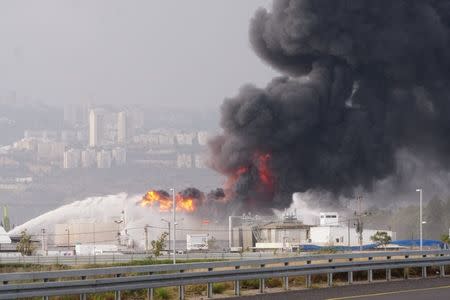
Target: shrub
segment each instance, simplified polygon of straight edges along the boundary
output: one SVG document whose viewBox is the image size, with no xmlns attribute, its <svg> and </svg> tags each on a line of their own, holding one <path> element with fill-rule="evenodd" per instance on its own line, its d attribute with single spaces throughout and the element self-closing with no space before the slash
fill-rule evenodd
<svg viewBox="0 0 450 300">
<path fill-rule="evenodd" d="M 155 294 L 158 300 L 159 299 L 164 300 L 168 300 L 170 299 L 170 295 L 169 291 L 165 288 L 158 288 L 155 290 Z"/>
<path fill-rule="evenodd" d="M 249 280 L 242 280 L 241 283 L 241 287 L 245 289 L 258 289 L 259 287 L 259 280 L 257 279 L 251 279 Z"/>
<path fill-rule="evenodd" d="M 222 294 L 226 289 L 227 288 L 225 284 L 223 283 L 214 283 L 212 289 L 214 294 Z"/>
<path fill-rule="evenodd" d="M 270 279 L 266 279 L 265 282 L 266 287 L 270 288 L 281 287 L 282 287 L 282 280 L 279 278 L 268 278 Z"/>
</svg>

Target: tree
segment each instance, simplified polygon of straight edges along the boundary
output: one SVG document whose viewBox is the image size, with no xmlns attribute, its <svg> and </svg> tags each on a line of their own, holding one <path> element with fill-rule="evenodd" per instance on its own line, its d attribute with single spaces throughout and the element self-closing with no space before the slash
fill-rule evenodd
<svg viewBox="0 0 450 300">
<path fill-rule="evenodd" d="M 391 242 L 391 237 L 384 231 L 377 231 L 370 239 L 375 243 L 379 245 L 381 245 L 385 248 L 387 247 L 385 246 Z"/>
<path fill-rule="evenodd" d="M 166 242 L 168 234 L 169 233 L 165 232 L 161 234 L 161 236 L 156 240 L 152 240 L 151 243 L 151 251 L 153 255 L 157 258 L 157 257 L 161 256 L 162 253 L 161 252 L 165 249 L 166 245 Z"/>
<path fill-rule="evenodd" d="M 444 234 L 442 235 L 441 236 L 441 241 L 445 243 L 450 245 L 450 238 L 449 234 Z"/>
<path fill-rule="evenodd" d="M 17 245 L 16 250 L 25 256 L 29 256 L 32 255 L 32 254 L 35 249 L 34 245 L 32 244 L 31 235 L 27 234 L 26 230 L 25 230 L 21 232 L 21 237 Z"/>
</svg>

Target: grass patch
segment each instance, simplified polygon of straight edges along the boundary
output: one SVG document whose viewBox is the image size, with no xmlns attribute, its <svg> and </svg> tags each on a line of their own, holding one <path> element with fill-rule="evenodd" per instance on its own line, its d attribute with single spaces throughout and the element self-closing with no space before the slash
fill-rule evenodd
<svg viewBox="0 0 450 300">
<path fill-rule="evenodd" d="M 258 289 L 259 287 L 259 280 L 257 279 L 251 279 L 249 280 L 242 280 L 241 283 L 241 287 L 244 289 Z"/>
<path fill-rule="evenodd" d="M 171 295 L 170 291 L 166 288 L 157 288 L 155 291 L 155 298 L 158 300 L 167 300 L 171 299 Z"/>
<path fill-rule="evenodd" d="M 222 294 L 227 288 L 226 284 L 224 283 L 214 283 L 212 288 L 213 294 Z"/>
<path fill-rule="evenodd" d="M 268 288 L 275 288 L 282 287 L 283 284 L 281 279 L 279 278 L 269 278 L 265 280 L 265 286 Z"/>
</svg>

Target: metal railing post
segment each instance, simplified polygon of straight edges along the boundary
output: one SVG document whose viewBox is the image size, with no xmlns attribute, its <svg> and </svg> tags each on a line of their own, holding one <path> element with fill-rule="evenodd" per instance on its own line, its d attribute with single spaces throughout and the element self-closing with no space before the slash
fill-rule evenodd
<svg viewBox="0 0 450 300">
<path fill-rule="evenodd" d="M 236 296 L 240 296 L 241 292 L 240 294 L 240 282 L 239 280 L 235 280 L 234 283 L 234 293 Z M 241 267 L 239 266 L 235 266 L 235 270 L 237 270 Z"/>
<path fill-rule="evenodd" d="M 47 296 L 43 296 L 42 299 L 45 300 L 49 300 L 49 297 Z M 44 280 L 44 282 L 48 282 L 49 281 L 46 277 Z"/>
<path fill-rule="evenodd" d="M 424 266 L 422 268 L 422 278 L 426 278 L 427 276 L 427 268 L 428 267 Z M 426 258 L 427 256 L 428 255 L 424 254 L 423 253 L 422 258 Z"/>
<path fill-rule="evenodd" d="M 353 271 L 349 271 L 348 274 L 348 284 L 353 284 Z M 349 262 L 352 262 L 353 260 L 353 258 L 349 258 Z"/>
<path fill-rule="evenodd" d="M 404 274 L 403 275 L 405 276 L 403 276 L 405 280 L 408 280 L 409 278 L 409 268 L 405 267 L 407 268 L 404 268 Z"/>
<path fill-rule="evenodd" d="M 386 281 L 391 281 L 391 269 L 389 268 L 387 269 L 386 270 Z M 387 260 L 390 260 L 391 258 L 391 256 L 387 256 Z"/>
<path fill-rule="evenodd" d="M 116 290 L 115 293 L 115 300 L 121 300 L 121 292 L 120 290 Z M 116 274 L 116 278 L 117 278 L 121 277 L 121 274 Z"/>
<path fill-rule="evenodd" d="M 154 290 L 153 288 L 147 288 L 147 300 L 153 300 Z M 150 276 L 154 273 L 150 272 L 147 274 Z"/>
<path fill-rule="evenodd" d="M 284 290 L 287 290 L 285 291 L 289 290 L 289 278 L 290 277 L 286 276 L 284 277 L 283 278 L 284 286 Z M 289 266 L 289 262 L 285 262 L 284 265 L 285 267 Z"/>
<path fill-rule="evenodd" d="M 409 268 L 404 268 L 404 279 L 409 279 Z M 405 255 L 405 259 L 408 259 L 409 257 L 409 255 Z"/>
<path fill-rule="evenodd" d="M 207 283 L 207 298 L 212 298 L 213 296 L 213 283 Z M 208 268 L 209 273 L 210 272 L 213 271 L 213 268 Z"/>
<path fill-rule="evenodd" d="M 327 284 L 330 288 L 333 284 L 333 273 L 328 273 L 327 276 Z M 328 259 L 328 263 L 332 263 L 333 261 L 333 259 Z"/>
<path fill-rule="evenodd" d="M 370 269 L 368 271 L 368 282 L 370 282 L 368 283 L 373 282 L 373 271 L 374 270 Z"/>
<path fill-rule="evenodd" d="M 80 300 L 87 300 L 87 296 L 86 293 L 82 293 L 84 294 L 80 294 Z M 86 276 L 81 276 L 81 280 L 86 280 Z"/>
<path fill-rule="evenodd" d="M 327 283 L 328 287 L 332 287 L 333 285 L 333 273 L 328 273 L 327 276 Z"/>
<path fill-rule="evenodd" d="M 423 278 L 427 278 L 427 268 L 428 267 L 424 266 L 422 268 L 422 276 Z"/>
<path fill-rule="evenodd" d="M 264 293 L 265 285 L 265 280 L 264 278 L 260 278 L 259 281 L 259 293 Z M 263 264 L 261 264 L 260 267 L 263 268 L 266 266 Z"/>
<path fill-rule="evenodd" d="M 312 286 L 312 277 L 309 273 L 307 276 L 306 274 L 306 288 L 311 288 Z M 311 264 L 311 261 L 309 260 L 305 263 L 310 264 Z"/>
<path fill-rule="evenodd" d="M 185 292 L 184 285 L 183 287 L 182 285 L 178 287 L 179 293 L 179 300 L 184 300 L 185 298 Z M 180 270 L 180 273 L 184 273 L 184 270 Z M 175 249 L 174 250 L 175 252 Z"/>
<path fill-rule="evenodd" d="M 446 266 L 442 265 L 440 267 L 440 277 L 445 277 L 446 276 L 445 273 L 445 267 Z"/>
</svg>

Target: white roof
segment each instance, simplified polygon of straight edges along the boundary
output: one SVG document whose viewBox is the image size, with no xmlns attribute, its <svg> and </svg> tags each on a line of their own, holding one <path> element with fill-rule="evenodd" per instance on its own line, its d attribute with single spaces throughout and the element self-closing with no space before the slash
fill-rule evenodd
<svg viewBox="0 0 450 300">
<path fill-rule="evenodd" d="M 9 236 L 5 230 L 1 225 L 0 227 L 0 244 L 10 244 L 11 242 L 11 240 Z"/>
</svg>

